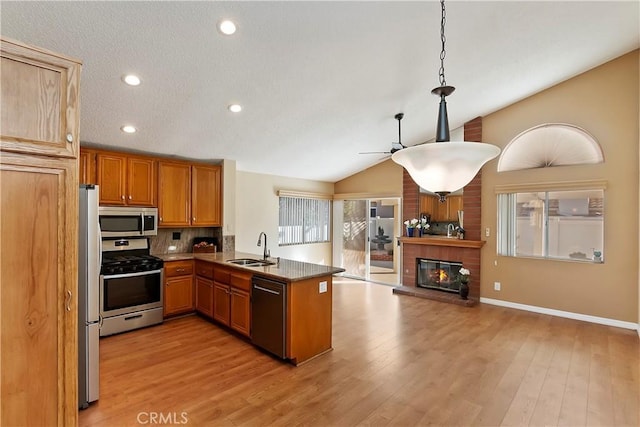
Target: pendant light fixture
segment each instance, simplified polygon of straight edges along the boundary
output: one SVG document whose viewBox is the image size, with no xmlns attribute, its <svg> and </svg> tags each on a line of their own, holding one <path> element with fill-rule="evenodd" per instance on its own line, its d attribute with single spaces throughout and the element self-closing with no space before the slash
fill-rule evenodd
<svg viewBox="0 0 640 427">
<path fill-rule="evenodd" d="M 445 44 L 445 9 L 444 0 L 441 0 L 441 25 L 440 30 L 442 47 L 440 55 L 439 86 L 431 91 L 434 95 L 439 96 L 440 100 L 435 143 L 427 143 L 411 147 L 395 152 L 392 156 L 393 161 L 404 167 L 416 183 L 425 190 L 438 194 L 441 202 L 445 201 L 446 195 L 463 187 L 471 181 L 486 162 L 498 156 L 500 150 L 497 146 L 485 143 L 460 141 L 451 143 L 450 136 L 448 118 L 445 98 L 453 92 L 456 88 L 447 85 L 444 72 L 444 59 L 446 55 Z"/>
</svg>

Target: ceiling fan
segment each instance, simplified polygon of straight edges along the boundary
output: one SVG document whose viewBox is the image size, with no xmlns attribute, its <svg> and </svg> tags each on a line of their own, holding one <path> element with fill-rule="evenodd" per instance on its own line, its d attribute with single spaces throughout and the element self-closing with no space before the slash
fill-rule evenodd
<svg viewBox="0 0 640 427">
<path fill-rule="evenodd" d="M 390 151 L 380 152 L 381 151 L 365 152 L 361 152 L 358 154 L 386 154 L 390 155 L 402 149 L 407 148 L 401 142 L 401 121 L 404 116 L 404 113 L 397 113 L 394 117 L 398 122 L 398 142 L 393 142 Z"/>
</svg>

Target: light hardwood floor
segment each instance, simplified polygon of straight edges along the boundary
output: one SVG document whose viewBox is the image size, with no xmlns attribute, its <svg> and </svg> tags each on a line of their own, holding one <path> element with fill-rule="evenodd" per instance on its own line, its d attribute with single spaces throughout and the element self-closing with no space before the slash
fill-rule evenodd
<svg viewBox="0 0 640 427">
<path fill-rule="evenodd" d="M 392 295 L 390 287 L 356 281 L 334 280 L 333 351 L 298 367 L 276 360 L 196 315 L 174 320 L 158 326 L 102 339 L 100 352 L 101 370 L 100 400 L 79 414 L 80 426 L 115 426 L 149 424 L 155 411 L 156 421 L 186 422 L 190 425 L 315 425 L 319 426 L 398 425 L 496 426 L 500 425 L 639 426 L 640 348 L 637 332 L 487 305 L 468 308 L 413 297 Z"/>
</svg>

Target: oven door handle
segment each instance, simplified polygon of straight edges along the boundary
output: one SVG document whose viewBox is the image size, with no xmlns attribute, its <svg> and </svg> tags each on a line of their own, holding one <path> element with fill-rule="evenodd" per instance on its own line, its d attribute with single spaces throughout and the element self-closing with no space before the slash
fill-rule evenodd
<svg viewBox="0 0 640 427">
<path fill-rule="evenodd" d="M 103 275 L 104 279 L 113 279 L 143 276 L 157 274 L 163 273 L 162 272 L 161 268 L 157 270 L 147 271 L 132 273 L 126 273 L 114 275 Z"/>
</svg>

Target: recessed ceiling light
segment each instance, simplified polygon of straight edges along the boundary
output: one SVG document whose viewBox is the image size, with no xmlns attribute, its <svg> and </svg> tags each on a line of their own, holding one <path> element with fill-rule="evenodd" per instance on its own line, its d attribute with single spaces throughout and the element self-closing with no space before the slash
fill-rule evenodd
<svg viewBox="0 0 640 427">
<path fill-rule="evenodd" d="M 125 83 L 131 86 L 136 86 L 140 85 L 141 81 L 139 77 L 135 75 L 131 74 L 129 74 L 124 76 L 123 75 L 122 79 Z"/>
<path fill-rule="evenodd" d="M 136 127 L 135 127 L 131 125 L 124 125 L 126 126 L 122 126 L 121 129 L 123 132 L 131 134 L 136 132 L 137 131 Z"/>
<path fill-rule="evenodd" d="M 237 113 L 241 111 L 242 111 L 242 106 L 238 104 L 231 104 L 233 105 L 229 105 L 228 108 L 231 112 Z"/>
<path fill-rule="evenodd" d="M 219 23 L 218 28 L 220 32 L 226 35 L 231 35 L 235 33 L 236 31 L 236 26 L 232 21 L 228 20 L 224 20 Z"/>
</svg>

